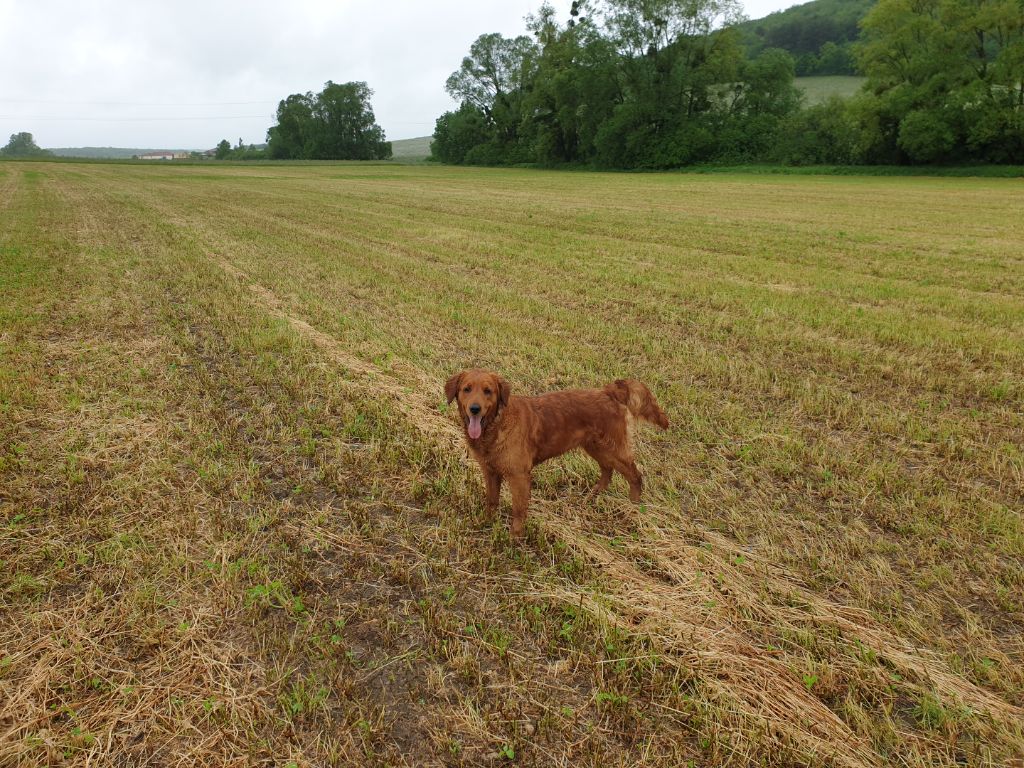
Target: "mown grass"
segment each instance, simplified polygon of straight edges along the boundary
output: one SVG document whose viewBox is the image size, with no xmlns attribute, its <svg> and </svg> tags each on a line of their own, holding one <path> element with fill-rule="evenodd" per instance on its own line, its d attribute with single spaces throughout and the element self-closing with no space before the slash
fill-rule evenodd
<svg viewBox="0 0 1024 768">
<path fill-rule="evenodd" d="M 867 78 L 858 76 L 828 75 L 830 76 L 808 76 L 795 78 L 794 83 L 795 87 L 803 93 L 807 104 L 813 105 L 823 103 L 835 95 L 844 98 L 851 97 L 861 90 Z"/>
<path fill-rule="evenodd" d="M 0 179 L 0 512 L 0 763 L 288 764 L 769 765 L 1004 765 L 1023 751 L 1024 419 L 1024 272 L 1016 222 L 1017 182 L 1001 180 L 591 174 L 389 166 L 151 167 L 6 163 Z M 447 374 L 469 364 L 497 367 L 523 393 L 635 375 L 651 384 L 674 423 L 668 434 L 644 432 L 639 450 L 648 479 L 644 506 L 630 505 L 620 484 L 594 503 L 583 496 L 597 474 L 587 460 L 572 456 L 539 470 L 527 543 L 513 547 L 503 519 L 485 519 L 477 470 L 468 464 L 441 393 Z"/>
<path fill-rule="evenodd" d="M 685 173 L 716 174 L 757 174 L 819 176 L 827 175 L 840 176 L 919 177 L 976 178 L 1024 178 L 1024 167 L 1009 165 L 974 165 L 966 166 L 944 165 L 914 166 L 880 166 L 858 165 L 836 166 L 796 166 L 774 165 L 722 165 L 708 164 L 687 168 Z"/>
</svg>

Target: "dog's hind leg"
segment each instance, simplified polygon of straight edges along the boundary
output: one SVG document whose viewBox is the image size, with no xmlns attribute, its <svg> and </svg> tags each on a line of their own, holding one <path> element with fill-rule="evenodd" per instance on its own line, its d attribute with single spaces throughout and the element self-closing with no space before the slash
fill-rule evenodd
<svg viewBox="0 0 1024 768">
<path fill-rule="evenodd" d="M 596 448 L 584 446 L 584 450 L 598 463 L 601 473 L 599 480 L 590 491 L 590 495 L 594 496 L 602 492 L 607 489 L 612 478 L 613 470 L 612 464 L 608 456 Z"/>
</svg>

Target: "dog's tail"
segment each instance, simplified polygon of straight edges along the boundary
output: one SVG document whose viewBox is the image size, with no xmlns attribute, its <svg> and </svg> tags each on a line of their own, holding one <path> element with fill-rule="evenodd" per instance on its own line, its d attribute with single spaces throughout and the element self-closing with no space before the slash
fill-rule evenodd
<svg viewBox="0 0 1024 768">
<path fill-rule="evenodd" d="M 627 408 L 634 418 L 656 425 L 664 429 L 669 429 L 669 420 L 646 385 L 635 379 L 620 379 L 605 386 L 604 391 Z"/>
</svg>

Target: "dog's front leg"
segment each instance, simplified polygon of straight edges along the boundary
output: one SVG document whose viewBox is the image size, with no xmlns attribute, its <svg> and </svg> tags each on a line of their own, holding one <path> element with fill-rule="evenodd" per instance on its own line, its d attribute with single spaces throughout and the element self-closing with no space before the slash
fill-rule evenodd
<svg viewBox="0 0 1024 768">
<path fill-rule="evenodd" d="M 525 532 L 525 525 L 531 493 L 531 477 L 529 473 L 510 476 L 508 480 L 512 498 L 511 535 L 514 539 L 522 538 Z"/>
<path fill-rule="evenodd" d="M 500 500 L 500 493 L 502 482 L 502 476 L 486 467 L 482 467 L 486 485 L 486 490 L 485 505 L 488 513 L 492 518 L 499 508 Z"/>
</svg>

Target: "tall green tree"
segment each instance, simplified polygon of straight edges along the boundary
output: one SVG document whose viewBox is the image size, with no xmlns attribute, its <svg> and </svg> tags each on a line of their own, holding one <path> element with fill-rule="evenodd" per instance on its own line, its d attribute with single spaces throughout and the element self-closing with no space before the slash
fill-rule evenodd
<svg viewBox="0 0 1024 768">
<path fill-rule="evenodd" d="M 863 21 L 863 42 L 859 50 L 860 65 L 868 78 L 869 96 L 865 103 L 871 128 L 870 153 L 874 161 L 944 162 L 970 160 L 1024 163 L 1024 4 L 1019 0 L 880 0 Z"/>
<path fill-rule="evenodd" d="M 229 157 L 232 151 L 230 143 L 227 139 L 222 139 L 218 144 L 215 150 L 215 158 L 219 160 L 225 159 Z"/>
<path fill-rule="evenodd" d="M 616 167 L 671 167 L 719 157 L 724 147 L 718 139 L 722 121 L 728 116 L 728 107 L 721 97 L 723 87 L 742 83 L 743 56 L 738 34 L 729 26 L 742 17 L 736 0 L 608 0 L 599 7 L 607 36 L 620 52 L 620 80 L 624 98 L 601 128 L 596 140 L 598 164 Z"/>
<path fill-rule="evenodd" d="M 741 4 L 736 0 L 606 0 L 600 12 L 610 33 L 627 56 L 651 56 L 676 44 L 681 40 L 707 41 L 717 29 L 734 25 L 743 19 Z"/>
<path fill-rule="evenodd" d="M 483 34 L 473 42 L 468 56 L 464 58 L 459 68 L 446 81 L 446 90 L 457 102 L 470 104 L 482 113 L 493 128 L 495 140 L 513 154 L 523 116 L 523 99 L 534 83 L 539 52 L 535 43 L 525 36 L 506 38 L 497 33 Z"/>
<path fill-rule="evenodd" d="M 530 142 L 537 161 L 546 164 L 592 162 L 595 154 L 595 139 L 600 127 L 623 97 L 618 76 L 618 56 L 613 44 L 601 35 L 588 2 L 578 0 L 573 3 L 568 23 L 564 27 L 557 24 L 553 7 L 545 4 L 536 15 L 528 18 L 528 26 L 541 46 L 537 75 L 523 107 L 530 120 L 525 122 L 524 133 Z"/>
<path fill-rule="evenodd" d="M 19 132 L 21 133 L 12 134 L 7 145 L 0 149 L 0 155 L 11 157 L 32 157 L 51 156 L 52 153 L 37 146 L 31 133 L 27 132 Z"/>
<path fill-rule="evenodd" d="M 313 144 L 315 125 L 313 114 L 316 98 L 310 91 L 304 94 L 292 94 L 279 103 L 277 113 L 277 124 L 268 130 L 268 154 L 272 159 L 294 159 L 310 157 L 314 150 Z"/>
<path fill-rule="evenodd" d="M 487 160 L 478 151 L 475 156 L 472 151 L 478 147 L 491 145 L 495 137 L 493 124 L 479 108 L 468 102 L 464 102 L 458 110 L 447 112 L 437 119 L 431 144 L 431 154 L 436 160 L 451 164 L 461 164 L 465 162 L 473 162 L 475 157 L 480 161 Z"/>
<path fill-rule="evenodd" d="M 318 96 L 313 110 L 314 122 L 318 129 L 314 134 L 315 138 L 313 153 L 315 157 L 323 159 L 347 159 L 362 160 L 385 159 L 391 157 L 391 144 L 385 141 L 384 131 L 376 122 L 370 100 L 373 92 L 365 82 L 353 82 L 338 84 L 328 81 Z"/>
<path fill-rule="evenodd" d="M 293 94 L 279 103 L 277 114 L 277 124 L 268 130 L 268 152 L 271 157 L 281 159 L 369 160 L 391 158 L 391 143 L 386 141 L 384 131 L 376 122 L 370 100 L 373 93 L 365 82 L 353 82 L 338 84 L 328 81 L 320 93 Z"/>
</svg>

